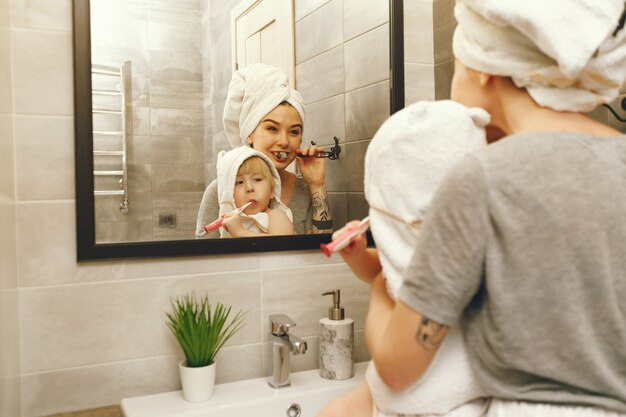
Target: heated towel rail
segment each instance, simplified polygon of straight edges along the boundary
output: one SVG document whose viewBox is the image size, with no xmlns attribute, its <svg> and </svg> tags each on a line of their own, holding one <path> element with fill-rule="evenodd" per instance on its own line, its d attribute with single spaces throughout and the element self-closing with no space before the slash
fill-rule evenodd
<svg viewBox="0 0 626 417">
<path fill-rule="evenodd" d="M 93 107 L 92 111 L 95 118 L 100 117 L 99 123 L 94 123 L 94 148 L 93 157 L 116 158 L 115 169 L 98 169 L 95 165 L 108 165 L 103 163 L 94 164 L 94 183 L 97 177 L 119 177 L 118 189 L 94 190 L 94 196 L 101 196 L 118 195 L 122 196 L 122 201 L 119 206 L 120 211 L 125 214 L 129 209 L 128 182 L 126 97 L 127 91 L 127 81 L 130 75 L 130 62 L 126 62 L 118 68 L 100 65 L 92 65 L 92 84 L 96 87 L 92 88 Z M 96 144 L 107 143 L 107 141 L 115 142 L 115 149 L 110 145 L 104 146 L 105 150 L 96 149 Z"/>
</svg>

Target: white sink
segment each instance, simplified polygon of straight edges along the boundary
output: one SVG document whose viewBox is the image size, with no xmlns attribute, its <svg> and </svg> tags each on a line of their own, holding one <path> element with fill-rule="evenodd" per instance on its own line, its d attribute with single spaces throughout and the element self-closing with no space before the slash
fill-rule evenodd
<svg viewBox="0 0 626 417">
<path fill-rule="evenodd" d="M 275 390 L 267 385 L 267 377 L 216 385 L 213 397 L 205 403 L 191 403 L 184 401 L 181 391 L 177 391 L 139 397 L 128 398 L 121 401 L 121 407 L 125 417 L 226 417 L 234 416 L 279 417 L 297 416 L 292 405 L 296 404 L 301 411 L 298 417 L 314 417 L 331 400 L 349 391 L 364 380 L 367 362 L 355 363 L 355 376 L 349 380 L 333 381 L 320 378 L 318 370 L 291 373 L 291 386 Z"/>
</svg>

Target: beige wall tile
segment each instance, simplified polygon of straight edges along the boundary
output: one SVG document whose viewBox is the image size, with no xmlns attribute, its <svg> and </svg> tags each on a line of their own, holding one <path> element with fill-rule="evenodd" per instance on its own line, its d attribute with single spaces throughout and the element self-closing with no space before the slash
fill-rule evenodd
<svg viewBox="0 0 626 417">
<path fill-rule="evenodd" d="M 76 259 L 76 246 L 75 205 L 73 201 L 59 201 L 61 202 L 21 203 L 17 205 L 17 256 L 20 287 L 25 287 L 43 285 L 56 285 L 65 283 L 110 280 L 122 278 L 122 271 L 121 264 L 112 262 L 101 262 L 77 264 Z"/>
<path fill-rule="evenodd" d="M 72 52 L 72 41 L 70 33 L 41 31 L 17 29 L 13 31 L 14 83 L 14 100 L 16 114 L 74 115 L 73 104 Z"/>
<path fill-rule="evenodd" d="M 55 413 L 75 411 L 116 404 L 123 398 L 180 389 L 177 365 L 179 361 L 178 356 L 169 355 L 160 357 L 146 358 L 115 363 L 57 370 L 50 372 L 23 374 L 21 383 L 23 395 L 23 417 L 40 417 Z"/>
<path fill-rule="evenodd" d="M 446 99 L 450 99 L 452 79 L 454 74 L 454 60 L 452 59 L 435 65 L 434 73 L 435 81 L 435 99 L 439 100 Z"/>
<path fill-rule="evenodd" d="M 412 103 L 422 100 L 435 100 L 435 79 L 434 66 L 429 64 L 425 64 L 405 63 L 405 102 L 407 106 Z"/>
<path fill-rule="evenodd" d="M 269 326 L 269 314 L 285 314 L 292 318 L 296 324 L 293 333 L 300 337 L 317 336 L 319 319 L 328 315 L 328 307 L 332 305 L 332 301 L 320 294 L 335 288 L 341 288 L 342 304 L 346 310 L 346 316 L 355 319 L 355 329 L 363 329 L 365 315 L 369 298 L 369 287 L 356 278 L 345 264 L 262 271 L 262 317 L 263 339 L 267 340 L 270 335 Z M 306 304 L 301 302 L 307 300 Z"/>
<path fill-rule="evenodd" d="M 27 2 L 16 0 L 9 0 L 12 4 L 12 18 L 13 26 L 18 28 L 41 29 L 51 30 L 70 31 L 72 27 L 71 16 L 71 0 L 59 0 L 52 2 L 48 0 L 32 0 Z"/>
<path fill-rule="evenodd" d="M 454 10 L 455 0 L 436 0 L 433 2 L 432 17 L 432 26 L 434 30 L 433 36 L 434 40 L 433 44 L 434 50 L 434 63 L 439 63 L 450 60 L 454 58 L 452 48 L 452 39 L 456 23 L 454 16 Z"/>
<path fill-rule="evenodd" d="M 0 290 L 9 290 L 17 288 L 17 264 L 16 245 L 15 241 L 16 235 L 15 208 L 15 201 L 3 196 L 0 199 L 0 227 L 2 231 L 0 238 Z M 0 316 L 0 321 L 3 321 L 6 316 Z"/>
<path fill-rule="evenodd" d="M 13 121 L 14 117 L 8 114 L 0 114 L 0 200 L 6 204 L 7 200 L 15 203 L 15 194 L 14 155 Z"/>
<path fill-rule="evenodd" d="M 346 93 L 346 139 L 348 142 L 358 140 L 371 139 L 382 124 L 389 117 L 390 111 L 389 81 L 384 81 L 369 86 Z"/>
<path fill-rule="evenodd" d="M 3 59 L 0 59 L 0 91 L 3 91 L 0 95 L 0 115 L 5 115 L 13 112 L 12 78 L 11 67 L 12 63 L 10 46 L 11 38 L 11 29 L 7 26 L 0 26 L 0 57 Z"/>
<path fill-rule="evenodd" d="M 301 19 L 311 13 L 317 9 L 330 1 L 331 0 L 298 0 L 294 2 L 294 10 L 295 20 L 297 21 Z"/>
<path fill-rule="evenodd" d="M 301 63 L 313 57 L 331 49 L 337 46 L 343 42 L 343 13 L 342 0 L 332 0 L 327 3 L 304 18 L 296 23 L 295 29 L 296 55 L 296 64 Z"/>
<path fill-rule="evenodd" d="M 344 32 L 344 41 L 349 40 L 368 31 L 389 21 L 389 2 L 378 0 L 343 0 Z"/>
<path fill-rule="evenodd" d="M 17 290 L 18 280 L 16 245 L 16 211 L 14 151 L 12 88 L 11 21 L 9 0 L 1 0 L 0 5 L 0 170 L 0 240 L 0 353 L 0 416 L 20 416 L 21 412 L 19 332 L 19 316 L 18 305 L 19 295 Z"/>
<path fill-rule="evenodd" d="M 19 347 L 18 292 L 14 289 L 0 289 L 0 351 L 3 353 L 0 356 L 0 415 L 9 417 L 20 416 L 20 382 Z M 4 275 L 3 280 L 7 278 Z"/>
<path fill-rule="evenodd" d="M 298 90 L 302 95 L 304 102 L 308 104 L 340 94 L 344 92 L 344 46 L 339 46 L 296 66 L 296 86 Z M 319 74 L 323 74 L 323 81 L 320 81 Z"/>
<path fill-rule="evenodd" d="M 233 306 L 233 311 L 248 310 L 247 325 L 227 343 L 231 346 L 258 343 L 262 340 L 257 320 L 260 315 L 260 276 L 258 272 L 240 272 L 114 282 L 66 286 L 59 286 L 22 290 L 20 296 L 20 308 L 22 359 L 22 371 L 28 373 L 162 355 L 177 354 L 179 347 L 165 324 L 165 312 L 170 310 L 170 298 L 195 291 L 198 297 L 208 293 L 211 301 Z"/>
<path fill-rule="evenodd" d="M 433 10 L 433 0 L 406 0 L 404 3 L 404 56 L 405 62 L 425 64 L 434 64 L 434 45 Z"/>
<path fill-rule="evenodd" d="M 389 75 L 389 25 L 385 24 L 350 41 L 344 44 L 345 56 L 344 55 L 345 75 L 345 90 L 349 91 L 388 79 Z M 376 50 L 376 54 L 371 52 Z"/>
<path fill-rule="evenodd" d="M 74 144 L 68 138 L 73 138 L 73 119 L 69 117 L 40 117 L 18 116 L 15 120 L 15 133 L 17 138 L 16 145 L 17 197 L 21 201 L 35 200 L 74 199 Z"/>
<path fill-rule="evenodd" d="M 292 251 L 284 254 L 270 253 L 260 253 L 260 268 L 263 270 L 267 270 L 302 267 L 320 265 L 339 264 L 343 264 L 343 260 L 339 257 L 328 258 L 319 250 L 310 250 L 306 251 Z"/>
</svg>

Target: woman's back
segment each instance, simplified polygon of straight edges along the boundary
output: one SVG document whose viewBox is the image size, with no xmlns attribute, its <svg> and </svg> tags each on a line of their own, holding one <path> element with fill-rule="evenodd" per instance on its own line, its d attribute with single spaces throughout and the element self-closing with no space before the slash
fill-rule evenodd
<svg viewBox="0 0 626 417">
<path fill-rule="evenodd" d="M 572 133 L 527 133 L 508 137 L 463 161 L 444 184 L 433 204 L 433 221 L 425 223 L 418 253 L 428 253 L 429 260 L 416 262 L 422 269 L 415 272 L 410 297 L 420 298 L 412 305 L 427 316 L 444 320 L 457 316 L 466 305 L 464 327 L 469 352 L 477 378 L 491 395 L 506 399 L 595 405 L 626 412 L 626 255 L 624 214 L 626 207 L 626 136 L 601 138 Z M 460 280 L 456 271 L 473 271 Z M 447 265 L 440 265 L 437 259 L 446 259 Z"/>
</svg>

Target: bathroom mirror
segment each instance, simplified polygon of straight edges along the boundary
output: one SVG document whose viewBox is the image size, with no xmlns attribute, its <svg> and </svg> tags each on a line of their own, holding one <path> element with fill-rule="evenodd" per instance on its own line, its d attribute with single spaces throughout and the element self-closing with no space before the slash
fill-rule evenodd
<svg viewBox="0 0 626 417">
<path fill-rule="evenodd" d="M 226 89 L 231 76 L 230 49 L 230 10 L 240 1 L 216 2 L 205 0 L 110 0 L 73 0 L 74 46 L 77 259 L 84 260 L 201 255 L 211 254 L 314 249 L 331 238 L 329 234 L 227 239 L 194 239 L 195 219 L 202 194 L 213 174 L 216 151 L 227 148 L 224 133 L 215 124 L 220 123 Z M 338 45 L 326 49 L 327 35 L 315 32 L 328 29 L 314 24 L 314 14 L 344 12 L 343 2 L 337 0 L 315 1 L 315 9 L 295 13 L 296 87 L 305 98 L 308 119 L 302 144 L 312 140 L 329 150 L 333 144 L 333 136 L 339 136 L 342 151 L 339 161 L 327 161 L 326 175 L 335 226 L 342 226 L 345 221 L 363 216 L 368 211 L 362 193 L 362 157 L 373 132 L 363 123 L 369 110 L 363 97 L 376 97 L 379 106 L 381 99 L 369 86 L 347 85 L 350 74 L 335 73 L 335 68 L 347 66 L 359 53 L 357 38 L 370 35 L 380 40 L 381 29 L 390 45 L 378 52 L 370 47 L 367 51 L 367 62 L 389 64 L 388 79 L 370 81 L 379 90 L 385 88 L 385 117 L 404 106 L 402 0 L 389 0 L 389 20 L 363 33 L 345 34 L 350 28 L 342 28 Z M 111 90 L 127 100 L 124 122 L 107 113 Z M 340 105 L 344 125 L 337 130 L 328 130 L 328 106 Z M 340 77 L 343 84 L 340 94 L 313 96 Z M 131 134 L 124 144 L 107 140 L 123 128 Z M 320 79 L 307 78 L 320 73 L 311 62 L 318 60 L 325 66 Z M 121 26 L 110 25 L 112 4 L 120 8 L 114 18 Z M 165 44 L 178 44 L 178 50 L 164 50 Z M 190 45 L 199 48 L 198 54 L 189 54 Z M 353 77 L 368 77 L 362 71 Z M 209 80 L 203 78 L 208 71 L 212 74 Z M 110 13 L 102 21 L 100 13 Z M 198 19 L 190 25 L 190 16 Z"/>
</svg>

